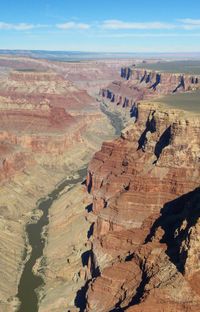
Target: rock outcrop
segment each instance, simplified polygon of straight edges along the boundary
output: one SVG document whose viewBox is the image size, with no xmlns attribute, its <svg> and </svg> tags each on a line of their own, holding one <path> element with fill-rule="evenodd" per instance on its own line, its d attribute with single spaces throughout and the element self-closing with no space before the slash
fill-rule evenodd
<svg viewBox="0 0 200 312">
<path fill-rule="evenodd" d="M 131 125 L 123 131 L 121 137 L 113 142 L 104 143 L 100 151 L 95 154 L 89 166 L 87 182 L 88 190 L 93 195 L 93 212 L 96 217 L 92 239 L 92 254 L 88 266 L 91 270 L 92 278 L 89 285 L 86 297 L 86 311 L 94 311 L 99 312 L 124 310 L 133 311 L 197 311 L 200 303 L 200 289 L 198 285 L 199 264 L 197 259 L 200 251 L 199 236 L 200 191 L 198 187 L 200 183 L 200 143 L 199 139 L 200 121 L 198 117 L 186 115 L 182 112 L 164 109 L 153 104 L 144 103 L 138 103 L 138 116 L 135 123 Z"/>
</svg>

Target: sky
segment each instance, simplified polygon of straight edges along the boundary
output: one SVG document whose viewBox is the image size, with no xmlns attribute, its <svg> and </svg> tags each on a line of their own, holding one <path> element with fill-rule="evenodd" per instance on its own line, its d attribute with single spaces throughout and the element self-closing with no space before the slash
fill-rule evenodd
<svg viewBox="0 0 200 312">
<path fill-rule="evenodd" d="M 69 51 L 110 52 L 200 52 L 200 0 L 195 0 L 191 1 L 187 0 L 152 0 L 74 0 L 0 0 L 0 49 L 58 50 Z"/>
</svg>

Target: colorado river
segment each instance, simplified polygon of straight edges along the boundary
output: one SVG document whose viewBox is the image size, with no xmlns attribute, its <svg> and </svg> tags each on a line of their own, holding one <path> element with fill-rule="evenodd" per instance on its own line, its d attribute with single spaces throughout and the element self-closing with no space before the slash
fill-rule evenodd
<svg viewBox="0 0 200 312">
<path fill-rule="evenodd" d="M 78 178 L 71 178 L 67 179 L 63 182 L 44 199 L 40 203 L 37 208 L 42 211 L 42 215 L 36 223 L 31 223 L 27 224 L 26 229 L 27 236 L 29 244 L 32 249 L 28 260 L 25 264 L 21 277 L 18 288 L 18 292 L 17 296 L 21 304 L 18 311 L 21 312 L 37 312 L 39 307 L 38 306 L 38 297 L 36 291 L 38 288 L 43 286 L 44 282 L 42 277 L 34 274 L 32 270 L 37 260 L 43 255 L 43 251 L 45 246 L 45 240 L 42 236 L 42 233 L 45 227 L 49 224 L 49 220 L 48 216 L 49 214 L 49 210 L 52 204 L 58 197 L 61 191 L 67 186 L 72 186 L 82 181 L 86 174 L 86 167 L 77 172 L 79 176 Z M 28 253 L 27 249 L 26 251 L 27 255 Z"/>
<path fill-rule="evenodd" d="M 105 104 L 101 103 L 100 106 L 101 111 L 108 117 L 111 123 L 111 124 L 115 130 L 115 135 L 118 136 L 122 133 L 121 132 L 124 128 L 124 124 L 122 119 L 119 113 L 115 112 L 112 112 L 107 109 L 106 110 Z"/>
</svg>

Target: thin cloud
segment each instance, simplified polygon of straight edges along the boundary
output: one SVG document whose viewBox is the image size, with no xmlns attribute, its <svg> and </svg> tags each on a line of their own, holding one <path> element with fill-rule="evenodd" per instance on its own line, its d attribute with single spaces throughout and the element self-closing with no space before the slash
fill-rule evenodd
<svg viewBox="0 0 200 312">
<path fill-rule="evenodd" d="M 188 30 L 199 29 L 200 27 L 200 19 L 196 19 L 187 18 L 183 19 L 178 19 L 177 21 L 181 23 L 182 23 L 182 28 L 186 30 Z"/>
<path fill-rule="evenodd" d="M 140 34 L 128 33 L 115 34 L 117 33 L 113 34 L 103 34 L 98 36 L 98 37 L 107 38 L 142 38 L 153 37 L 157 38 L 172 37 L 179 37 L 177 38 L 184 37 L 200 37 L 200 33 L 181 33 L 183 34 L 177 33 L 161 33 L 157 34 L 153 33 L 144 33 Z"/>
<path fill-rule="evenodd" d="M 200 19 L 196 19 L 187 18 L 183 19 L 178 19 L 178 21 L 185 24 L 196 25 L 200 26 Z"/>
<path fill-rule="evenodd" d="M 33 29 L 37 28 L 41 28 L 48 27 L 48 25 L 35 24 L 23 23 L 14 24 L 10 23 L 0 22 L 0 30 L 9 30 L 24 31 Z"/>
<path fill-rule="evenodd" d="M 77 30 L 85 30 L 90 28 L 91 26 L 89 24 L 83 23 L 69 22 L 65 22 L 67 23 L 58 24 L 55 26 L 59 29 L 68 30 L 74 29 Z"/>
<path fill-rule="evenodd" d="M 126 30 L 131 29 L 129 30 L 137 29 L 141 30 L 154 29 L 172 29 L 176 28 L 176 25 L 170 23 L 156 22 L 126 22 L 119 20 L 105 20 L 100 26 L 101 28 L 109 30 L 115 30 L 124 29 Z"/>
<path fill-rule="evenodd" d="M 200 29 L 200 19 L 184 18 L 186 19 L 176 19 L 174 23 L 172 22 L 166 23 L 168 22 L 161 22 L 157 21 L 151 22 L 136 22 L 132 21 L 128 22 L 120 20 L 115 19 L 105 20 L 101 22 L 81 23 L 83 22 L 70 21 L 53 25 L 36 24 L 28 23 L 9 23 L 0 21 L 0 30 L 5 30 L 26 31 L 35 29 L 46 28 L 56 29 L 63 30 L 90 30 L 88 29 L 95 30 L 98 34 L 98 30 L 103 30 L 108 32 L 110 31 L 137 30 L 155 31 L 158 30 L 165 31 L 180 30 L 191 30 Z"/>
</svg>

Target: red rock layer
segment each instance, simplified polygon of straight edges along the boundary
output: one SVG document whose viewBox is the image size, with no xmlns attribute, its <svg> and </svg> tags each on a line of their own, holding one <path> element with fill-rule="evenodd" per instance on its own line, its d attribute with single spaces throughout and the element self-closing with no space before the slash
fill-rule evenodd
<svg viewBox="0 0 200 312">
<path fill-rule="evenodd" d="M 79 111 L 82 109 L 88 108 L 93 103 L 93 99 L 89 96 L 85 90 L 79 90 L 72 82 L 65 80 L 63 76 L 52 72 L 28 72 L 11 72 L 6 80 L 2 80 L 0 87 L 0 104 L 4 107 L 9 104 L 9 109 L 12 104 L 17 104 L 21 109 L 25 105 L 31 105 L 35 106 L 41 109 L 46 107 L 44 106 L 57 107 L 61 107 L 66 109 L 64 110 L 72 110 Z"/>
<path fill-rule="evenodd" d="M 91 268 L 93 277 L 87 293 L 87 311 L 105 312 L 120 308 L 125 309 L 133 305 L 132 311 L 149 311 L 153 310 L 160 311 L 165 307 L 167 311 L 187 311 L 194 311 L 200 303 L 199 290 L 193 279 L 197 274 L 199 267 L 195 264 L 200 251 L 200 245 L 194 235 L 199 231 L 198 222 L 200 203 L 199 190 L 192 192 L 200 183 L 200 160 L 199 156 L 200 146 L 199 136 L 200 128 L 200 119 L 185 116 L 177 112 L 167 111 L 145 104 L 138 104 L 138 120 L 123 132 L 121 138 L 113 142 L 104 143 L 100 152 L 96 153 L 89 166 L 87 182 L 88 190 L 93 194 L 93 210 L 97 217 L 94 227 L 92 246 Z"/>
<path fill-rule="evenodd" d="M 0 181 L 10 176 L 15 172 L 23 170 L 28 163 L 28 158 L 34 158 L 34 153 L 50 153 L 53 155 L 58 155 L 63 153 L 71 146 L 83 141 L 83 135 L 86 131 L 86 127 L 91 121 L 98 120 L 100 117 L 93 104 L 93 99 L 86 91 L 78 89 L 72 82 L 65 80 L 63 76 L 51 71 L 43 71 L 26 70 L 24 71 L 11 71 L 8 76 L 2 78 L 0 86 L 0 144 L 5 147 L 6 145 L 10 147 L 10 152 L 1 152 Z"/>
<path fill-rule="evenodd" d="M 59 107 L 57 108 L 49 108 L 49 110 L 28 110 L 24 109 L 22 110 L 18 109 L 18 110 L 14 109 L 10 110 L 0 110 L 0 118 L 1 130 L 7 131 L 11 131 L 13 130 L 17 132 L 19 131 L 27 134 L 31 132 L 36 133 L 50 132 L 59 131 L 65 129 L 75 122 L 75 118 L 73 118 L 70 114 L 66 113 L 64 109 Z"/>
</svg>

